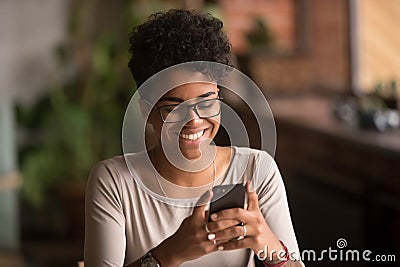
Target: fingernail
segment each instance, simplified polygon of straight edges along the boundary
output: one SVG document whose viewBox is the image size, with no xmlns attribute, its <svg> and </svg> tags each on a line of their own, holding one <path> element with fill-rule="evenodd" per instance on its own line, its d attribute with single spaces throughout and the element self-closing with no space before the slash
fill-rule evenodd
<svg viewBox="0 0 400 267">
<path fill-rule="evenodd" d="M 213 240 L 215 238 L 215 234 L 209 234 L 208 237 L 209 240 Z"/>
<path fill-rule="evenodd" d="M 209 217 L 213 220 L 216 220 L 217 218 L 217 214 L 213 214 Z"/>
<path fill-rule="evenodd" d="M 254 192 L 254 188 L 251 182 L 248 182 L 248 192 Z"/>
<path fill-rule="evenodd" d="M 222 246 L 218 246 L 218 250 L 221 251 L 225 248 Z"/>
</svg>

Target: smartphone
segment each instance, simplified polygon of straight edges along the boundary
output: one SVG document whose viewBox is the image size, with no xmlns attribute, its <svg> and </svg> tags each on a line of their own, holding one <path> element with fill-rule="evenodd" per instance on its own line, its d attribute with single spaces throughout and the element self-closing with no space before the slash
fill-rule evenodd
<svg viewBox="0 0 400 267">
<path fill-rule="evenodd" d="M 229 184 L 227 185 L 220 185 L 216 186 L 212 189 L 213 195 L 210 205 L 209 211 L 209 215 L 225 209 L 238 208 L 244 208 L 247 203 L 247 197 L 246 188 L 244 184 Z M 210 217 L 209 220 L 210 222 Z"/>
</svg>

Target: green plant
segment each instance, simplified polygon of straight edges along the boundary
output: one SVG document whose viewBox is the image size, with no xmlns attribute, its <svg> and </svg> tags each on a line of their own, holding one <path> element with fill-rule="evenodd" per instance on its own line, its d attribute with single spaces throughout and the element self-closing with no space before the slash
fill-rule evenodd
<svg viewBox="0 0 400 267">
<path fill-rule="evenodd" d="M 21 160 L 21 167 L 24 179 L 23 194 L 33 206 L 41 206 L 48 198 L 57 193 L 58 188 L 62 187 L 66 182 L 85 181 L 94 162 L 121 153 L 120 134 L 121 125 L 125 107 L 133 91 L 126 77 L 128 74 L 121 70 L 126 67 L 127 58 L 125 53 L 118 53 L 118 48 L 112 36 L 103 36 L 96 41 L 91 56 L 89 67 L 84 77 L 80 77 L 65 85 L 59 84 L 49 90 L 49 94 L 31 108 L 19 108 L 18 111 L 20 124 L 32 142 L 24 148 Z"/>
<path fill-rule="evenodd" d="M 74 66 L 75 73 L 66 81 L 49 86 L 48 93 L 32 107 L 17 107 L 19 127 L 25 137 L 20 148 L 20 161 L 24 181 L 22 191 L 24 197 L 31 206 L 40 207 L 47 201 L 52 201 L 65 185 L 76 182 L 85 182 L 92 165 L 97 161 L 121 154 L 121 128 L 125 109 L 135 88 L 127 64 L 129 59 L 128 46 L 128 34 L 134 25 L 141 23 L 149 13 L 167 8 L 164 3 L 156 0 L 146 1 L 125 0 L 109 3 L 114 8 L 104 8 L 103 4 L 92 0 L 74 2 L 72 5 L 69 24 L 69 38 L 56 50 L 61 69 L 68 69 Z M 88 25 L 96 25 L 91 33 Z M 88 23 L 88 17 L 94 21 Z"/>
<path fill-rule="evenodd" d="M 253 51 L 268 51 L 272 49 L 274 40 L 269 28 L 265 21 L 258 17 L 253 18 L 253 24 L 254 24 L 253 28 L 248 32 L 246 36 L 248 41 L 250 45 L 250 49 Z"/>
</svg>

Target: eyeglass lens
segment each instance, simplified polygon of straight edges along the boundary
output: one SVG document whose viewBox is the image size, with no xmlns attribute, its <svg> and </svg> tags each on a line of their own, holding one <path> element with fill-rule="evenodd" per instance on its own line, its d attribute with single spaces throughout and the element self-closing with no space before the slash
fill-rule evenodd
<svg viewBox="0 0 400 267">
<path fill-rule="evenodd" d="M 166 106 L 162 107 L 159 109 L 162 117 L 165 122 L 177 122 L 182 121 L 185 119 L 190 108 L 194 109 L 195 113 L 201 118 L 206 118 L 213 117 L 219 115 L 220 111 L 220 103 L 219 99 L 209 99 L 205 100 L 189 105 L 188 105 Z"/>
</svg>

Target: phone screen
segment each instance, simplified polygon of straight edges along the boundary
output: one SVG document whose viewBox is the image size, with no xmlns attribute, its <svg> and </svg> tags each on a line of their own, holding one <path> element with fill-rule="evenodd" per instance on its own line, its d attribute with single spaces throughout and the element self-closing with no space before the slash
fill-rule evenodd
<svg viewBox="0 0 400 267">
<path fill-rule="evenodd" d="M 245 208 L 246 198 L 246 189 L 245 185 L 241 184 L 230 184 L 226 185 L 219 185 L 214 187 L 212 191 L 213 191 L 213 196 L 210 204 L 209 215 L 214 213 L 225 209 L 238 208 Z"/>
</svg>

